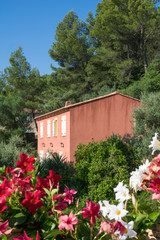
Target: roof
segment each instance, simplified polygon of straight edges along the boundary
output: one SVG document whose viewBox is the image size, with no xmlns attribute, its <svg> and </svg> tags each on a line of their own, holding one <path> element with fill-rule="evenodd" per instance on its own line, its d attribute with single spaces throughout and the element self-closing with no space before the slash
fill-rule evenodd
<svg viewBox="0 0 160 240">
<path fill-rule="evenodd" d="M 69 105 L 55 110 L 42 115 L 36 117 L 35 119 L 38 120 L 45 119 L 45 118 L 53 116 L 61 113 L 66 112 L 71 108 L 76 107 L 80 105 L 86 104 L 92 102 L 102 99 L 110 97 L 117 95 L 120 95 L 134 100 L 140 102 L 140 100 L 129 96 L 118 92 L 119 91 L 115 91 L 115 92 L 102 96 L 91 99 L 81 102 L 73 104 L 71 104 Z"/>
</svg>

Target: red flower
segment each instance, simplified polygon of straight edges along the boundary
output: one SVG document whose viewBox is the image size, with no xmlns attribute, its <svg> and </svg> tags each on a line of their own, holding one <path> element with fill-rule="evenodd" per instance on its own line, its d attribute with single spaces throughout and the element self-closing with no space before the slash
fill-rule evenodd
<svg viewBox="0 0 160 240">
<path fill-rule="evenodd" d="M 42 196 L 41 191 L 37 190 L 33 193 L 28 191 L 26 192 L 25 193 L 26 200 L 25 198 L 22 202 L 22 204 L 23 206 L 28 208 L 28 211 L 32 213 L 33 214 L 34 214 L 37 208 L 41 208 L 43 205 L 42 201 L 40 199 Z"/>
<path fill-rule="evenodd" d="M 57 186 L 58 183 L 61 178 L 61 176 L 60 175 L 56 175 L 54 171 L 53 173 L 53 170 L 50 170 L 49 172 L 49 176 L 47 176 L 47 178 L 50 184 L 52 184 L 52 188 Z"/>
<path fill-rule="evenodd" d="M 96 221 L 95 216 L 100 219 L 102 217 L 99 215 L 98 214 L 100 210 L 100 206 L 95 204 L 95 203 L 91 201 L 90 203 L 89 200 L 87 200 L 86 205 L 87 207 L 82 209 L 83 213 L 83 218 L 85 218 L 89 217 L 90 219 L 90 224 L 91 226 L 95 225 Z"/>
<path fill-rule="evenodd" d="M 24 236 L 20 236 L 17 238 L 13 238 L 13 240 L 33 240 L 33 238 L 28 237 L 25 231 L 24 232 Z M 37 231 L 36 240 L 40 240 L 40 237 L 38 232 Z"/>
<path fill-rule="evenodd" d="M 0 197 L 0 212 L 2 212 L 7 208 L 9 207 L 4 205 L 6 204 L 6 197 L 4 195 Z"/>
<path fill-rule="evenodd" d="M 66 187 L 64 191 L 65 194 L 64 201 L 69 203 L 70 205 L 73 201 L 73 196 L 71 196 L 75 194 L 78 192 L 72 189 L 70 191 L 68 187 Z"/>
<path fill-rule="evenodd" d="M 38 184 L 37 182 L 36 186 L 37 190 L 40 190 L 44 196 L 45 194 L 46 196 L 46 191 L 45 193 L 44 188 L 49 189 L 50 188 L 49 184 L 49 180 L 48 179 L 40 178 L 42 177 L 37 177 Z"/>
<path fill-rule="evenodd" d="M 1 224 L 0 225 L 0 238 L 3 234 L 4 233 L 6 232 L 9 225 L 8 221 L 6 221 Z"/>
<path fill-rule="evenodd" d="M 12 187 L 11 185 L 13 184 L 6 179 L 3 179 L 5 180 L 1 183 L 3 184 L 0 184 L 0 196 L 1 196 L 9 197 L 11 194 L 12 190 L 11 186 Z"/>
<path fill-rule="evenodd" d="M 78 219 L 75 218 L 77 217 L 73 214 L 73 210 L 69 215 L 68 217 L 68 215 L 60 216 L 59 219 L 62 220 L 59 225 L 59 230 L 61 231 L 64 227 L 66 230 L 70 230 L 74 231 L 73 225 L 76 225 L 78 223 Z"/>
<path fill-rule="evenodd" d="M 112 232 L 113 230 L 112 234 L 113 234 L 118 230 L 122 236 L 124 233 L 124 232 L 126 229 L 122 224 L 122 223 L 118 221 L 114 221 L 116 222 L 112 223 Z"/>
<path fill-rule="evenodd" d="M 35 162 L 35 158 L 33 157 L 29 157 L 25 154 L 20 154 L 20 161 L 17 161 L 17 168 L 20 168 L 23 173 L 27 174 L 28 170 L 29 171 L 35 170 L 35 167 L 33 165 Z"/>
<path fill-rule="evenodd" d="M 30 182 L 31 177 L 32 179 L 32 175 L 29 175 L 31 176 L 27 176 L 25 179 L 17 178 L 15 179 L 14 184 L 16 184 L 18 187 L 19 192 L 22 194 L 26 191 L 30 191 L 33 190 L 33 187 L 31 183 Z"/>
</svg>

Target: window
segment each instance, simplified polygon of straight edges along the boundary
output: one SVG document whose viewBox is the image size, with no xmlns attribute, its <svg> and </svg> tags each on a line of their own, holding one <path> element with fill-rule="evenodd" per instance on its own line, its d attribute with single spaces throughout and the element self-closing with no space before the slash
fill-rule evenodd
<svg viewBox="0 0 160 240">
<path fill-rule="evenodd" d="M 40 138 L 43 138 L 43 122 L 41 122 L 40 125 Z"/>
<path fill-rule="evenodd" d="M 51 154 L 49 151 L 46 153 L 46 157 L 47 159 L 50 158 Z"/>
<path fill-rule="evenodd" d="M 66 136 L 66 116 L 62 116 L 61 121 L 61 126 L 62 136 Z"/>
<path fill-rule="evenodd" d="M 51 120 L 48 120 L 47 123 L 47 137 L 50 137 L 51 133 Z"/>
<path fill-rule="evenodd" d="M 56 137 L 58 134 L 58 123 L 57 119 L 54 119 L 52 123 L 52 132 L 54 137 Z"/>
<path fill-rule="evenodd" d="M 59 153 L 59 157 L 63 157 L 63 154 L 61 150 Z"/>
<path fill-rule="evenodd" d="M 43 150 L 40 150 L 40 162 L 43 162 L 43 154 L 44 154 Z"/>
</svg>

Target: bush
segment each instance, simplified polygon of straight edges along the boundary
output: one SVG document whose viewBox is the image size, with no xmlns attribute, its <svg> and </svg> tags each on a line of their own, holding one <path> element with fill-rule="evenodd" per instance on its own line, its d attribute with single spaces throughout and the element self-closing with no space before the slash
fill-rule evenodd
<svg viewBox="0 0 160 240">
<path fill-rule="evenodd" d="M 4 166 L 2 165 L 13 167 L 16 165 L 16 162 L 17 160 L 18 162 L 20 153 L 24 153 L 32 155 L 34 149 L 32 148 L 31 144 L 26 144 L 22 137 L 21 137 L 17 135 L 13 135 L 15 136 L 11 136 L 8 141 L 5 142 L 5 141 L 0 142 L 0 166 Z"/>
<path fill-rule="evenodd" d="M 61 176 L 60 185 L 63 189 L 63 191 L 66 186 L 71 187 L 73 186 L 73 179 L 74 173 L 75 171 L 73 166 L 71 163 L 67 163 L 65 158 L 61 156 L 60 157 L 58 153 L 50 153 L 50 157 L 45 159 L 44 160 L 44 161 L 40 163 L 39 170 L 39 176 L 40 176 L 44 178 L 49 175 L 49 170 L 52 170 L 56 172 L 56 174 L 62 175 Z"/>
<path fill-rule="evenodd" d="M 151 154 L 150 156 L 151 151 L 148 147 L 150 143 L 150 140 L 153 136 L 155 132 L 159 133 L 160 131 L 160 103 L 159 105 L 160 99 L 160 92 L 154 93 L 146 93 L 142 95 L 141 100 L 141 107 L 134 110 L 133 117 L 135 120 L 134 129 L 133 127 L 134 134 L 137 139 L 136 143 L 135 141 L 135 146 L 138 152 L 139 156 L 151 159 Z"/>
<path fill-rule="evenodd" d="M 137 157 L 136 152 L 134 148 L 129 146 L 123 142 L 120 136 L 116 136 L 114 135 L 105 141 L 95 142 L 91 142 L 87 145 L 79 144 L 77 148 L 75 155 L 76 159 L 76 164 L 75 166 L 76 170 L 76 174 L 75 179 L 77 188 L 79 194 L 84 197 L 89 196 L 90 200 L 94 201 L 98 201 L 100 199 L 113 199 L 113 193 L 112 189 L 118 184 L 118 182 L 122 180 L 127 181 L 129 176 L 129 172 L 133 171 L 133 169 L 139 165 L 140 161 Z"/>
</svg>

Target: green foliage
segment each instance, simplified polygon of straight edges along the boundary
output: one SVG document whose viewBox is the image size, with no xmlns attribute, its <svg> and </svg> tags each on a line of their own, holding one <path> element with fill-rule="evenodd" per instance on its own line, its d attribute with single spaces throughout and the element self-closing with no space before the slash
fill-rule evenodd
<svg viewBox="0 0 160 240">
<path fill-rule="evenodd" d="M 124 90 L 122 90 L 122 92 L 129 95 L 133 97 L 139 98 L 140 99 L 143 92 L 149 92 L 147 93 L 154 92 L 159 92 L 160 90 L 160 63 L 159 65 L 160 59 L 160 55 L 158 54 L 149 65 L 147 69 L 147 71 L 144 75 L 140 80 L 141 81 L 135 82 L 126 89 Z"/>
<path fill-rule="evenodd" d="M 155 132 L 159 133 L 160 131 L 160 120 L 159 122 L 160 116 L 160 104 L 159 106 L 160 98 L 160 92 L 154 93 L 146 93 L 142 95 L 141 100 L 141 107 L 137 109 L 134 110 L 133 116 L 135 120 L 135 124 L 133 129 L 136 137 L 138 141 L 134 144 L 138 152 L 141 157 L 149 158 L 150 156 L 151 151 L 148 147 Z"/>
<path fill-rule="evenodd" d="M 23 139 L 23 138 L 17 135 L 13 135 L 15 136 L 10 137 L 8 141 L 6 142 L 2 141 L 1 143 L 0 141 L 0 166 L 4 166 L 3 165 L 7 166 L 7 165 L 11 167 L 15 167 L 16 163 L 20 158 L 20 155 L 21 153 L 32 154 L 33 150 L 31 144 L 26 144 Z"/>
<path fill-rule="evenodd" d="M 78 145 L 76 153 L 75 152 L 76 162 L 75 168 L 76 170 L 76 181 L 79 195 L 85 197 L 87 194 L 91 200 L 96 201 L 104 199 L 113 199 L 114 197 L 113 189 L 118 183 L 118 182 L 123 180 L 126 182 L 130 172 L 137 166 L 139 162 L 136 153 L 135 149 L 125 144 L 119 136 L 112 136 L 105 141 L 95 142 L 90 142 L 87 146 L 82 144 Z"/>
<path fill-rule="evenodd" d="M 42 161 L 39 166 L 39 176 L 43 177 L 44 178 L 49 175 L 49 170 L 51 170 L 56 171 L 54 172 L 62 177 L 60 181 L 61 184 L 60 185 L 63 190 L 67 185 L 67 187 L 71 187 L 74 185 L 73 180 L 74 173 L 75 171 L 73 165 L 70 163 L 66 162 L 66 159 L 58 154 L 59 153 L 50 153 L 50 156 Z"/>
</svg>

